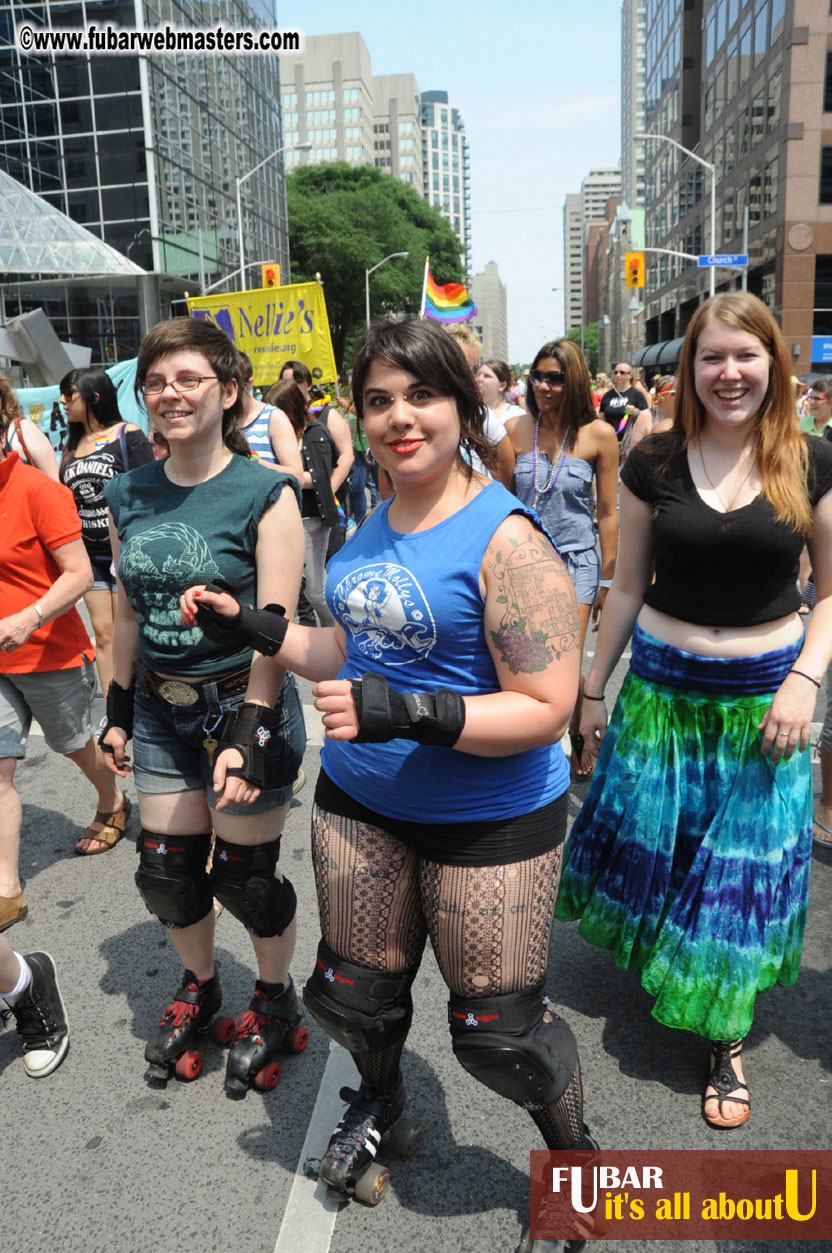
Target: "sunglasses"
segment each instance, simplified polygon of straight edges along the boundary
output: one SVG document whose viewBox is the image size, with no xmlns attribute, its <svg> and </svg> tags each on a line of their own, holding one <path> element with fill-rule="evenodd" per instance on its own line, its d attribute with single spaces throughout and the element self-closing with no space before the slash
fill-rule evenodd
<svg viewBox="0 0 832 1253">
<path fill-rule="evenodd" d="M 566 376 L 564 371 L 543 371 L 535 369 L 530 371 L 530 380 L 533 386 L 538 386 L 545 383 L 551 386 L 563 386 Z"/>
</svg>

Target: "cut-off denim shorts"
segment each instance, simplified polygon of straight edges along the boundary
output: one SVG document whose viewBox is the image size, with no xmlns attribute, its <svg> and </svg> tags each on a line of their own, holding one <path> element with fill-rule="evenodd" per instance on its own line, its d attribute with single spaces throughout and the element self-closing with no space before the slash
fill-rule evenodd
<svg viewBox="0 0 832 1253">
<path fill-rule="evenodd" d="M 214 809 L 220 796 L 212 787 L 213 765 L 203 743 L 222 714 L 237 711 L 246 699 L 244 691 L 223 701 L 218 701 L 215 683 L 206 683 L 196 704 L 185 707 L 171 705 L 148 691 L 143 666 L 136 685 L 133 741 L 133 769 L 137 789 L 147 794 L 164 794 L 188 791 L 204 791 L 208 805 Z M 231 815 L 261 813 L 288 803 L 304 755 L 306 735 L 302 708 L 294 676 L 287 675 L 276 705 L 278 718 L 265 751 L 265 775 L 267 784 L 257 800 L 247 805 L 231 805 L 224 812 Z"/>
</svg>

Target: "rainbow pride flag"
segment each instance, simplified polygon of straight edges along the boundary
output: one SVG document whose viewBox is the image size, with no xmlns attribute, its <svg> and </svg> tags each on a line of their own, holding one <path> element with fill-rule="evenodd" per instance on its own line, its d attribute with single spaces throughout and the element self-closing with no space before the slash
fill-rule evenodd
<svg viewBox="0 0 832 1253">
<path fill-rule="evenodd" d="M 434 279 L 426 265 L 422 315 L 446 324 L 462 322 L 476 316 L 477 308 L 464 285 L 455 283 L 440 285 Z"/>
</svg>

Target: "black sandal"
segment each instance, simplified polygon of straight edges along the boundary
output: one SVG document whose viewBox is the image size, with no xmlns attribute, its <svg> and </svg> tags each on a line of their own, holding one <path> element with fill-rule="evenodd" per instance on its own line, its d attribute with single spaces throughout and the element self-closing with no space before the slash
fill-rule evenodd
<svg viewBox="0 0 832 1253">
<path fill-rule="evenodd" d="M 714 1062 L 708 1078 L 706 1087 L 712 1087 L 715 1091 L 702 1096 L 702 1112 L 706 1122 L 715 1129 L 733 1129 L 742 1125 L 750 1116 L 750 1094 L 747 1084 L 739 1080 L 732 1063 L 733 1059 L 741 1055 L 743 1039 L 731 1041 L 711 1041 L 710 1046 L 714 1056 Z M 722 1117 L 722 1103 L 727 1100 L 745 1106 L 745 1111 L 737 1119 L 729 1120 Z M 716 1101 L 719 1113 L 716 1120 L 705 1115 L 705 1107 L 708 1101 Z M 738 1090 L 745 1090 L 748 1094 L 748 1099 L 733 1095 Z"/>
</svg>

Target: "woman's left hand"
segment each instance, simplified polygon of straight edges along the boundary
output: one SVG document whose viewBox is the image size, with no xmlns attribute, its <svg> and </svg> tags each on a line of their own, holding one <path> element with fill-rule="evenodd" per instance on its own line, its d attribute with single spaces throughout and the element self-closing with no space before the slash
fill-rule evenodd
<svg viewBox="0 0 832 1253">
<path fill-rule="evenodd" d="M 758 728 L 763 731 L 760 751 L 775 764 L 782 760 L 788 761 L 796 749 L 804 752 L 810 743 L 812 718 L 815 710 L 817 690 L 809 681 L 796 674 L 789 674 L 778 689 L 766 714 Z"/>
<path fill-rule="evenodd" d="M 357 714 L 352 694 L 352 685 L 349 679 L 324 680 L 313 686 L 314 706 L 323 715 L 322 719 L 326 734 L 330 738 L 338 740 L 351 740 L 357 735 L 359 730 Z"/>
<path fill-rule="evenodd" d="M 227 777 L 228 767 L 239 767 L 243 765 L 243 756 L 236 748 L 229 748 L 222 751 L 217 758 L 213 774 L 213 787 L 216 792 L 221 794 L 216 806 L 217 811 L 221 811 L 233 804 L 248 805 L 254 802 L 260 795 L 260 789 L 244 778 L 237 776 Z"/>
<path fill-rule="evenodd" d="M 35 610 L 30 607 L 19 612 L 0 619 L 0 651 L 12 652 L 27 642 L 39 623 L 39 619 Z"/>
<path fill-rule="evenodd" d="M 597 632 L 600 626 L 601 616 L 604 607 L 609 588 L 599 586 L 591 610 L 591 628 L 592 632 Z"/>
</svg>

